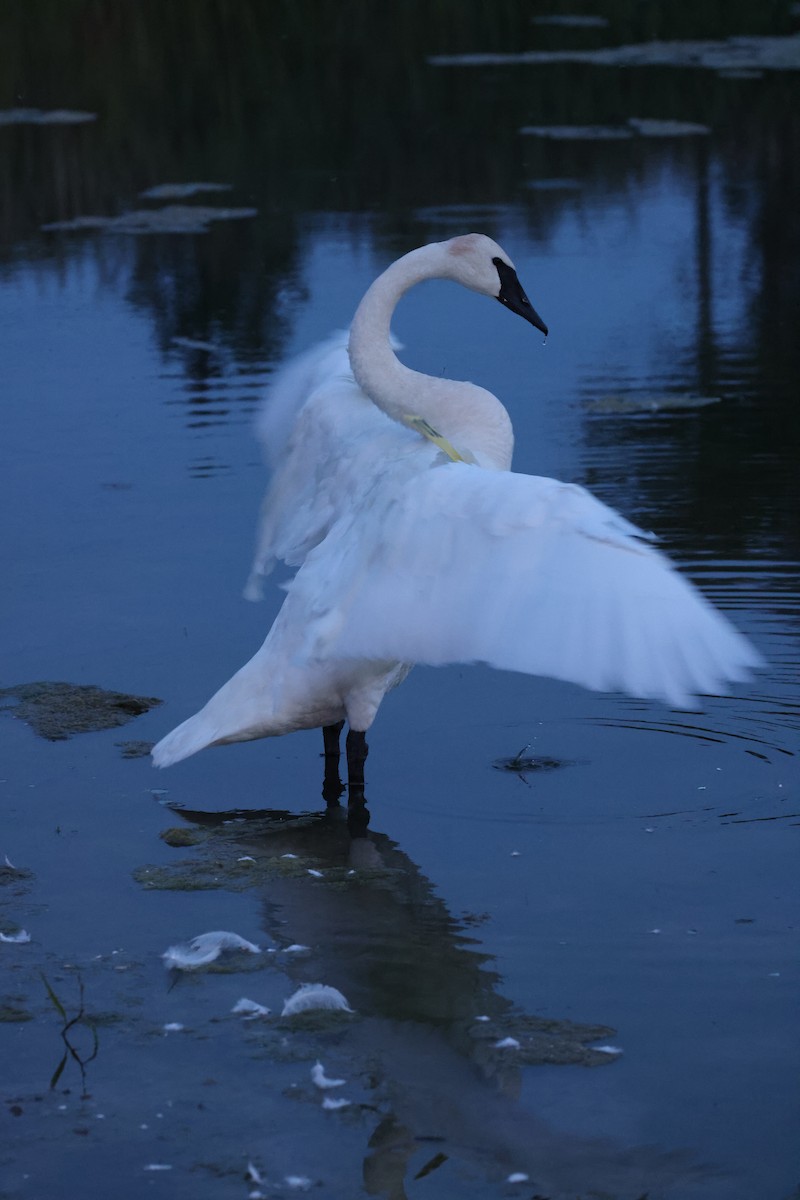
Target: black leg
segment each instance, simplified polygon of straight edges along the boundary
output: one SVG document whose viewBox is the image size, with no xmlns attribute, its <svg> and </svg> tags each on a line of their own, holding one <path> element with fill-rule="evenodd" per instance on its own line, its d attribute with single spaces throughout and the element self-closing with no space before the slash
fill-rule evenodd
<svg viewBox="0 0 800 1200">
<path fill-rule="evenodd" d="M 334 757 L 338 762 L 340 755 L 340 735 L 345 723 L 343 720 L 335 724 L 323 727 L 324 753 L 326 757 Z"/>
<path fill-rule="evenodd" d="M 364 790 L 364 764 L 368 754 L 365 732 L 350 729 L 346 739 L 346 750 L 348 773 L 348 827 L 352 837 L 366 837 L 370 816 L 366 804 Z"/>
<path fill-rule="evenodd" d="M 344 724 L 344 720 L 333 725 L 323 727 L 325 769 L 322 792 L 322 796 L 328 808 L 338 807 L 340 798 L 345 789 L 341 781 L 339 773 L 340 749 L 340 735 Z"/>
</svg>

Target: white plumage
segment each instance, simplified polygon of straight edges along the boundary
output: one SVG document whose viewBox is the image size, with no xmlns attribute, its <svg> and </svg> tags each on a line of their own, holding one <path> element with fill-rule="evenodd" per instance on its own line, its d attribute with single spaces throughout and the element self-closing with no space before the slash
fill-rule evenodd
<svg viewBox="0 0 800 1200">
<path fill-rule="evenodd" d="M 545 332 L 503 250 L 483 235 L 470 235 L 416 249 L 393 264 L 370 288 L 356 313 L 348 344 L 341 333 L 295 362 L 278 377 L 260 423 L 275 472 L 262 509 L 258 549 L 247 592 L 254 595 L 276 558 L 299 568 L 263 647 L 199 712 L 163 739 L 153 750 L 155 765 L 166 766 L 213 744 L 282 734 L 294 729 L 335 725 L 345 719 L 359 735 L 369 728 L 386 691 L 402 679 L 412 663 L 479 662 L 687 706 L 694 694 L 719 692 L 761 663 L 757 652 L 633 525 L 578 486 L 510 472 L 513 436 L 507 412 L 494 396 L 473 384 L 424 376 L 401 365 L 394 352 L 389 327 L 395 304 L 409 287 L 425 278 L 444 277 L 499 300 Z"/>
<path fill-rule="evenodd" d="M 544 478 L 486 471 L 461 463 L 449 463 L 395 488 L 386 484 L 376 490 L 367 527 L 355 518 L 340 521 L 309 557 L 294 586 L 292 600 L 308 612 L 317 608 L 308 650 L 311 659 L 401 659 L 432 664 L 473 661 L 579 683 L 594 690 L 617 690 L 691 707 L 693 693 L 723 691 L 728 680 L 744 678 L 755 657 L 749 645 L 632 525 L 580 487 Z M 347 588 L 347 603 L 337 602 Z"/>
</svg>

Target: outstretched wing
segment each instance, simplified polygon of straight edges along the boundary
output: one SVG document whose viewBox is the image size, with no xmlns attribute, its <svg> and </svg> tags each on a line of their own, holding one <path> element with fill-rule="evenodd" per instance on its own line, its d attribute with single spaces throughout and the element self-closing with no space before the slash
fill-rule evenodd
<svg viewBox="0 0 800 1200">
<path fill-rule="evenodd" d="M 291 590 L 314 618 L 309 629 L 309 653 L 321 659 L 356 658 L 436 664 L 479 661 L 498 667 L 567 680 L 596 690 L 618 690 L 689 707 L 692 694 L 720 692 L 729 681 L 744 679 L 762 660 L 749 643 L 648 541 L 645 534 L 580 487 L 548 479 L 450 463 L 376 491 L 371 505 L 336 525 L 299 572 Z"/>
</svg>

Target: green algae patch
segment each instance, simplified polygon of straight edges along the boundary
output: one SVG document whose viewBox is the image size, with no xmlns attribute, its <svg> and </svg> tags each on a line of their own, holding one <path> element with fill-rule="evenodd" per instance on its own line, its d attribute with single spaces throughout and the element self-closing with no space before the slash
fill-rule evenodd
<svg viewBox="0 0 800 1200">
<path fill-rule="evenodd" d="M 674 393 L 666 394 L 612 394 L 589 401 L 583 406 L 588 413 L 600 416 L 621 416 L 668 412 L 675 412 L 700 409 L 715 405 L 721 402 L 721 397 Z"/>
<path fill-rule="evenodd" d="M 0 699 L 4 697 L 17 702 L 8 709 L 15 718 L 25 721 L 40 736 L 50 741 L 65 740 L 79 733 L 100 731 L 121 726 L 162 703 L 159 698 L 138 696 L 103 689 L 94 685 L 78 685 L 65 682 L 40 681 L 12 686 L 0 689 Z"/>
<path fill-rule="evenodd" d="M 194 846 L 207 840 L 207 833 L 201 830 L 184 826 L 170 828 L 161 832 L 160 837 L 166 844 L 174 848 Z"/>
<path fill-rule="evenodd" d="M 305 879 L 310 887 L 344 890 L 356 884 L 391 889 L 403 875 L 399 868 L 385 866 L 380 859 L 353 868 L 345 850 L 335 864 L 311 852 L 298 853 L 285 849 L 297 835 L 310 835 L 317 849 L 325 853 L 326 831 L 335 843 L 340 830 L 324 828 L 325 817 L 315 813 L 295 815 L 266 810 L 247 814 L 235 809 L 226 814 L 198 813 L 177 809 L 193 824 L 168 828 L 159 835 L 166 844 L 176 849 L 194 848 L 197 856 L 169 864 L 143 865 L 133 871 L 134 880 L 148 890 L 190 891 L 220 889 L 239 891 L 263 887 L 277 879 Z"/>
<path fill-rule="evenodd" d="M 209 845 L 210 838 L 201 831 L 187 830 L 185 841 L 183 830 L 167 830 L 162 836 L 169 846 L 197 846 L 210 851 L 193 859 L 184 859 L 173 864 L 144 865 L 133 870 L 133 879 L 147 890 L 191 891 L 221 889 L 240 891 L 262 886 L 272 879 L 306 876 L 312 883 L 316 877 L 309 874 L 310 870 L 318 869 L 311 860 L 282 858 L 273 854 L 242 854 L 242 847 L 230 846 L 220 851 L 219 845 Z"/>
<path fill-rule="evenodd" d="M 577 1023 L 570 1021 L 511 1013 L 503 1018 L 474 1024 L 470 1030 L 470 1037 L 478 1044 L 476 1057 L 487 1063 L 507 1063 L 511 1061 L 526 1065 L 575 1065 L 591 1067 L 605 1065 L 614 1061 L 620 1052 L 593 1047 L 590 1043 L 607 1040 L 616 1032 L 609 1026 Z"/>
<path fill-rule="evenodd" d="M 515 774 L 522 775 L 532 772 L 550 771 L 566 765 L 565 761 L 539 755 L 532 755 L 526 756 L 524 752 L 529 746 L 525 746 L 515 757 L 497 759 L 493 761 L 492 765 L 494 769 Z"/>
<path fill-rule="evenodd" d="M 128 211 L 117 216 L 86 215 L 49 223 L 41 227 L 44 232 L 78 232 L 93 231 L 133 235 L 184 234 L 201 234 L 207 232 L 213 222 L 248 219 L 257 216 L 258 210 L 251 207 L 235 208 L 172 204 L 161 208 Z"/>
<path fill-rule="evenodd" d="M 213 873 L 213 869 L 205 864 L 186 862 L 168 866 L 144 866 L 133 869 L 132 877 L 139 885 L 148 890 L 192 891 L 216 889 L 228 886 L 226 881 Z"/>
<path fill-rule="evenodd" d="M 147 757 L 150 753 L 154 744 L 152 741 L 131 740 L 115 743 L 120 750 L 120 754 L 122 758 L 129 759 Z"/>
<path fill-rule="evenodd" d="M 287 859 L 273 854 L 243 855 L 240 848 L 225 855 L 202 856 L 166 865 L 144 865 L 133 870 L 133 879 L 147 890 L 191 891 L 221 889 L 240 891 L 262 887 L 270 881 L 279 878 L 306 878 L 310 886 L 322 883 L 330 886 L 345 887 L 350 881 L 344 868 L 322 870 L 315 860 L 302 858 Z M 201 841 L 173 842 L 166 836 L 169 845 L 201 845 Z M 366 872 L 359 872 L 359 880 L 363 882 Z M 166 831 L 170 835 L 176 831 Z"/>
<path fill-rule="evenodd" d="M 22 1007 L 20 1004 L 13 1001 L 0 1001 L 0 1022 L 12 1024 L 26 1022 L 33 1019 L 33 1013 Z"/>
<path fill-rule="evenodd" d="M 33 872 L 26 868 L 19 868 L 6 864 L 0 866 L 0 887 L 16 887 L 29 884 L 35 877 Z"/>
</svg>

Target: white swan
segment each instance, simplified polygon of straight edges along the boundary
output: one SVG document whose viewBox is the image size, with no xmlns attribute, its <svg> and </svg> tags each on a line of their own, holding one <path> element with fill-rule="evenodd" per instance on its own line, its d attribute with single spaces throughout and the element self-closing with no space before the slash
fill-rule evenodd
<svg viewBox="0 0 800 1200">
<path fill-rule="evenodd" d="M 514 439 L 507 411 L 492 394 L 470 383 L 429 377 L 402 366 L 391 347 L 390 320 L 398 300 L 415 283 L 432 278 L 447 278 L 500 301 L 546 333 L 505 252 L 486 236 L 473 234 L 418 248 L 395 262 L 370 286 L 355 315 L 349 338 L 349 364 L 341 334 L 288 368 L 262 421 L 272 441 L 276 472 L 266 498 L 251 593 L 276 557 L 300 567 L 264 645 L 199 711 L 153 747 L 154 764 L 167 767 L 207 746 L 283 734 L 300 728 L 324 727 L 326 755 L 337 755 L 341 724 L 349 722 L 347 745 L 351 804 L 362 802 L 365 735 L 387 690 L 402 680 L 412 663 L 478 662 L 688 706 L 695 693 L 717 693 L 761 663 L 755 649 L 645 540 L 649 537 L 579 486 L 509 472 Z"/>
</svg>

